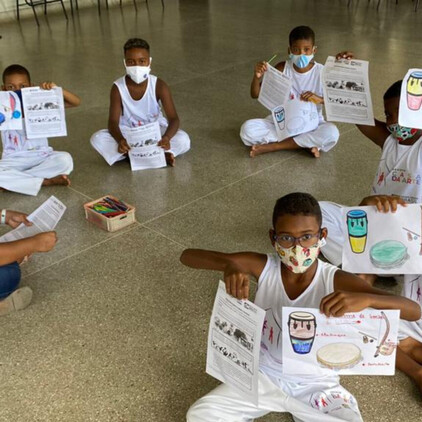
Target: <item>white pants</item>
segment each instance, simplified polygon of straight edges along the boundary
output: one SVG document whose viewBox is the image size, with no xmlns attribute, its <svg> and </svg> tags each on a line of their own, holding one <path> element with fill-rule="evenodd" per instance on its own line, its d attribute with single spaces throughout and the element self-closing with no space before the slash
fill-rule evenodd
<svg viewBox="0 0 422 422">
<path fill-rule="evenodd" d="M 90 140 L 92 146 L 106 161 L 111 166 L 116 162 L 125 159 L 126 155 L 118 152 L 118 145 L 114 138 L 110 134 L 108 130 L 104 129 L 93 134 Z M 187 133 L 179 129 L 170 141 L 170 150 L 166 151 L 172 153 L 175 157 L 185 153 L 190 149 L 190 139 Z M 160 126 L 162 136 L 167 128 L 164 126 Z"/>
<path fill-rule="evenodd" d="M 259 383 L 259 406 L 257 407 L 229 386 L 222 384 L 194 403 L 187 413 L 187 422 L 249 422 L 270 412 L 290 412 L 296 422 L 332 422 L 349 421 L 358 422 L 362 420 L 355 398 L 339 384 L 339 377 L 326 377 L 313 381 L 300 382 L 300 378 L 296 377 L 297 381 L 286 381 L 282 379 L 271 378 L 260 372 Z"/>
<path fill-rule="evenodd" d="M 245 145 L 250 146 L 278 142 L 282 141 L 278 137 L 271 115 L 263 119 L 255 119 L 247 120 L 242 126 L 240 132 L 240 136 Z M 295 136 L 293 138 L 296 144 L 303 148 L 311 148 L 316 147 L 323 152 L 327 152 L 335 146 L 339 138 L 339 132 L 336 126 L 333 123 L 321 122 L 315 130 Z"/>
<path fill-rule="evenodd" d="M 73 161 L 71 155 L 66 152 L 53 151 L 44 155 L 38 152 L 29 151 L 24 153 L 10 155 L 0 160 L 0 187 L 10 191 L 36 196 L 40 189 L 44 179 L 49 179 L 61 175 L 67 175 L 71 173 L 73 169 Z"/>
</svg>

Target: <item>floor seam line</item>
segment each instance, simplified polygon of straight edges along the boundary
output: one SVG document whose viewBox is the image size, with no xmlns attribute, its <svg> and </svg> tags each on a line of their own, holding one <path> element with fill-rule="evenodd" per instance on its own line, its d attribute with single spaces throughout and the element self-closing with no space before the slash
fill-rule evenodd
<svg viewBox="0 0 422 422">
<path fill-rule="evenodd" d="M 117 233 L 113 236 L 91 245 L 84 249 L 62 258 L 47 266 L 35 271 L 31 273 L 25 274 L 22 279 L 32 276 L 40 272 L 48 269 L 60 263 L 79 255 L 82 253 L 86 252 L 93 248 L 103 244 L 109 241 L 114 240 L 119 237 L 133 231 L 138 228 L 142 227 L 147 229 L 147 227 L 136 221 L 132 228 L 128 229 L 121 233 Z"/>
</svg>

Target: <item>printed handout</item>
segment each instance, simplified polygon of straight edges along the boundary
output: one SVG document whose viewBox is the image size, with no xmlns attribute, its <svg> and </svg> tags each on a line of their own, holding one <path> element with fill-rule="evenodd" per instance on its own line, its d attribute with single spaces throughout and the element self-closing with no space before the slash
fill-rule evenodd
<svg viewBox="0 0 422 422">
<path fill-rule="evenodd" d="M 36 235 L 40 233 L 50 231 L 54 229 L 62 217 L 67 207 L 59 200 L 56 197 L 52 196 L 26 218 L 33 223 L 32 226 L 26 226 L 22 224 L 17 227 L 6 234 L 0 237 L 0 243 L 15 241 Z"/>
<path fill-rule="evenodd" d="M 11 91 L 0 92 L 0 131 L 5 130 L 21 130 L 23 125 L 22 124 L 22 115 L 21 104 L 19 98 L 17 94 Z"/>
<path fill-rule="evenodd" d="M 56 87 L 49 90 L 45 90 L 38 87 L 22 88 L 22 97 L 23 103 L 26 133 L 28 139 L 50 137 L 66 136 L 67 134 L 63 94 L 62 88 Z"/>
<path fill-rule="evenodd" d="M 209 328 L 206 372 L 221 381 L 235 388 L 243 395 L 248 397 L 254 404 L 258 405 L 259 358 L 262 327 L 265 315 L 264 311 L 248 300 L 239 300 L 226 293 L 224 282 L 220 281 L 214 305 Z"/>
<path fill-rule="evenodd" d="M 322 78 L 326 116 L 328 121 L 333 121 L 374 126 L 375 124 L 368 76 L 369 62 L 360 60 L 350 60 L 342 59 L 336 60 L 335 57 L 329 56 L 325 64 L 322 74 Z"/>
<path fill-rule="evenodd" d="M 377 211 L 375 207 L 347 207 L 343 208 L 342 224 L 346 237 L 343 249 L 343 270 L 355 273 L 394 274 L 422 274 L 422 207 L 418 204 L 410 204 L 405 207 L 399 206 L 396 212 L 383 213 Z"/>
<path fill-rule="evenodd" d="M 164 149 L 155 145 L 139 147 L 132 147 L 129 152 L 129 157 L 132 171 L 166 167 L 167 163 L 166 162 Z"/>
<path fill-rule="evenodd" d="M 414 68 L 409 70 L 403 80 L 401 91 L 399 113 L 399 125 L 415 129 L 422 129 L 422 69 L 418 69 Z"/>
<path fill-rule="evenodd" d="M 311 102 L 302 101 L 298 99 L 290 99 L 283 106 L 279 106 L 272 110 L 273 121 L 277 131 L 278 139 L 282 140 L 303 133 L 309 132 L 314 130 L 318 127 L 319 121 L 317 106 Z"/>
<path fill-rule="evenodd" d="M 129 157 L 132 171 L 164 167 L 166 166 L 165 153 L 164 149 L 156 145 L 161 139 L 161 134 L 160 127 L 158 122 L 154 122 L 149 124 L 140 126 L 126 131 L 125 135 L 128 143 L 131 148 L 129 152 Z"/>
<path fill-rule="evenodd" d="M 400 314 L 400 310 L 386 310 L 368 309 L 355 313 L 347 313 L 338 318 L 327 317 L 315 308 L 284 307 L 282 311 L 283 329 L 282 339 L 283 373 L 297 375 L 322 375 L 335 373 L 341 375 L 394 375 L 398 331 Z"/>
<path fill-rule="evenodd" d="M 285 104 L 289 97 L 292 84 L 292 82 L 290 78 L 279 71 L 271 65 L 267 65 L 267 70 L 264 74 L 259 94 L 258 101 L 265 107 L 271 111 L 277 107 Z"/>
</svg>

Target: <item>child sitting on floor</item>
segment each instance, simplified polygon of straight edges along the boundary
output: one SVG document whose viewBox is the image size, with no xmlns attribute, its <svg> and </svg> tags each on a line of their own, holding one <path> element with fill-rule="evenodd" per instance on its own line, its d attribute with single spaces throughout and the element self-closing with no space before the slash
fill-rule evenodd
<svg viewBox="0 0 422 422">
<path fill-rule="evenodd" d="M 21 276 L 20 268 L 19 264 L 27 257 L 32 254 L 38 252 L 48 252 L 54 247 L 57 241 L 57 237 L 55 232 L 44 232 L 31 237 L 11 242 L 0 243 L 0 316 L 23 309 L 30 304 L 32 297 L 32 291 L 28 286 L 18 288 Z M 28 226 L 32 224 L 27 219 L 25 214 L 18 212 L 4 209 L 1 211 L 0 224 L 6 224 L 13 228 L 17 227 L 22 223 Z"/>
<path fill-rule="evenodd" d="M 36 196 L 42 186 L 55 185 L 70 185 L 69 175 L 73 169 L 73 161 L 71 155 L 66 152 L 55 151 L 49 146 L 47 138 L 27 139 L 25 128 L 21 130 L 7 130 L 0 132 L 3 144 L 3 153 L 0 162 L 0 188 L 7 190 L 24 194 Z M 30 74 L 27 69 L 20 65 L 15 64 L 6 68 L 3 73 L 2 91 L 15 91 L 21 99 L 21 89 L 31 86 Z M 80 98 L 63 88 L 64 103 L 66 107 L 73 107 L 80 104 Z M 39 86 L 43 89 L 53 89 L 56 85 L 52 82 L 44 82 Z"/>
<path fill-rule="evenodd" d="M 168 165 L 175 166 L 175 157 L 186 152 L 190 149 L 190 139 L 186 132 L 179 129 L 179 118 L 176 111 L 169 88 L 165 82 L 150 73 L 151 58 L 149 45 L 145 40 L 134 38 L 127 41 L 124 46 L 124 62 L 127 74 L 115 81 L 111 89 L 108 130 L 101 130 L 93 134 L 90 141 L 92 145 L 103 157 L 110 166 L 116 162 L 125 159 L 130 148 L 126 139 L 128 131 L 133 128 L 157 121 L 159 123 L 162 137 L 158 144 L 166 151 L 165 156 Z M 162 115 L 161 104 L 166 115 L 167 119 Z"/>
<path fill-rule="evenodd" d="M 421 309 L 415 302 L 374 288 L 358 277 L 317 259 L 320 249 L 327 236 L 327 229 L 320 226 L 322 219 L 319 204 L 311 195 L 303 193 L 292 193 L 278 200 L 273 211 L 273 227 L 268 234 L 276 253 L 267 255 L 253 252 L 225 253 L 190 249 L 183 251 L 181 262 L 189 267 L 223 271 L 227 292 L 240 299 L 249 298 L 249 276 L 255 277 L 259 281 L 254 303 L 266 311 L 266 319 L 273 329 L 274 338 L 279 334 L 282 326 L 282 306 L 319 308 L 326 316 L 340 317 L 347 312 L 357 312 L 369 307 L 377 309 L 400 309 L 402 318 L 413 321 L 421 317 Z M 308 422 L 363 421 L 356 402 L 352 395 L 341 386 L 337 375 L 312 376 L 300 374 L 300 364 L 295 376 L 283 374 L 281 345 L 271 341 L 266 336 L 261 339 L 259 386 L 259 405 L 255 406 L 230 386 L 223 384 L 196 402 L 189 410 L 187 417 L 188 422 L 241 421 L 250 421 L 273 411 L 292 413 L 295 420 Z M 336 394 L 337 398 L 329 403 L 323 414 L 318 405 L 319 399 Z"/>
<path fill-rule="evenodd" d="M 306 26 L 300 26 L 293 29 L 289 36 L 289 60 L 277 64 L 275 68 L 291 78 L 293 83 L 290 95 L 290 100 L 310 101 L 317 104 L 319 123 L 315 130 L 284 139 L 279 138 L 271 115 L 264 119 L 254 119 L 248 120 L 241 126 L 240 136 L 245 145 L 251 146 L 250 153 L 251 157 L 270 152 L 282 150 L 308 149 L 316 157 L 320 157 L 320 150 L 326 152 L 335 146 L 339 137 L 339 132 L 334 124 L 325 122 L 322 114 L 323 92 L 321 77 L 323 66 L 313 60 L 316 51 L 314 30 Z M 255 71 L 251 86 L 251 98 L 258 98 L 261 87 L 262 78 L 267 69 L 268 63 L 260 62 L 255 67 Z"/>
</svg>

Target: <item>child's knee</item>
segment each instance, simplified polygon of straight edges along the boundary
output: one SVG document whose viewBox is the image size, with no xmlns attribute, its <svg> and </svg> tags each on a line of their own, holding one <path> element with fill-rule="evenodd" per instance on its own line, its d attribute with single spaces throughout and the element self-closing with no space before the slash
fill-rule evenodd
<svg viewBox="0 0 422 422">
<path fill-rule="evenodd" d="M 189 422 L 203 422 L 207 420 L 200 416 L 204 413 L 200 410 L 199 401 L 199 400 L 193 404 L 189 409 L 186 415 L 186 421 Z"/>
<path fill-rule="evenodd" d="M 240 129 L 240 137 L 244 144 L 248 146 L 251 146 L 255 143 L 251 140 L 254 138 L 254 134 L 255 130 L 254 129 L 256 125 L 253 122 L 253 120 L 246 120 L 242 125 Z"/>
<path fill-rule="evenodd" d="M 16 261 L 14 263 L 0 267 L 0 300 L 6 297 L 11 294 L 15 290 L 16 290 L 19 284 L 21 277 L 21 273 L 19 265 Z"/>
<path fill-rule="evenodd" d="M 73 170 L 73 159 L 70 153 L 66 152 L 59 152 L 55 158 L 55 159 L 57 163 L 58 167 L 60 167 L 59 173 L 62 174 L 68 174 L 72 172 Z"/>
<path fill-rule="evenodd" d="M 338 130 L 337 126 L 332 123 L 325 123 L 329 126 L 327 126 L 328 137 L 330 138 L 331 142 L 333 142 L 337 143 L 338 140 L 340 136 L 339 130 Z"/>
</svg>

